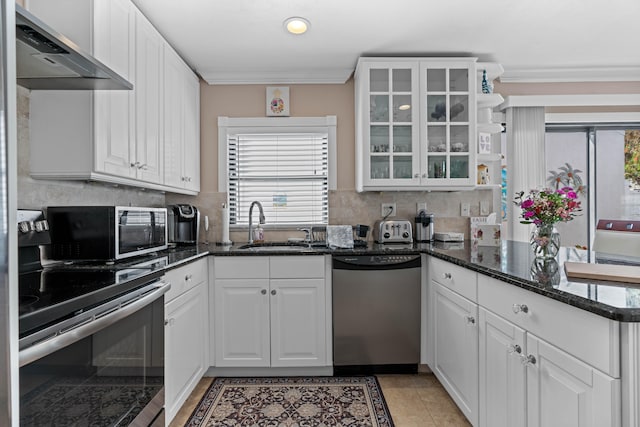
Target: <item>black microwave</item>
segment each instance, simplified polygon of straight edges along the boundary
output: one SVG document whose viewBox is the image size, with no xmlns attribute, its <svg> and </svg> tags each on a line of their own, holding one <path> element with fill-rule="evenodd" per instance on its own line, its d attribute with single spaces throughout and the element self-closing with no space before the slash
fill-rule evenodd
<svg viewBox="0 0 640 427">
<path fill-rule="evenodd" d="M 57 260 L 117 260 L 167 249 L 167 208 L 128 207 L 120 206 L 60 206 L 62 207 L 47 207 L 47 219 L 49 224 L 51 239 L 51 258 Z"/>
</svg>

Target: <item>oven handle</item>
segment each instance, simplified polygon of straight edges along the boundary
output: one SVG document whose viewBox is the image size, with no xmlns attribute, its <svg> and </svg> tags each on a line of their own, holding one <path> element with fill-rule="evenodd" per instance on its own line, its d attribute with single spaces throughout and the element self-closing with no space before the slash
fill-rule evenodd
<svg viewBox="0 0 640 427">
<path fill-rule="evenodd" d="M 96 318 L 92 317 L 85 322 L 72 329 L 60 333 L 50 338 L 19 351 L 19 366 L 22 367 L 30 363 L 89 336 L 134 313 L 139 310 L 152 303 L 164 295 L 171 287 L 170 283 L 160 280 L 148 286 L 156 288 L 152 291 L 142 295 L 138 298 L 101 317 Z"/>
</svg>

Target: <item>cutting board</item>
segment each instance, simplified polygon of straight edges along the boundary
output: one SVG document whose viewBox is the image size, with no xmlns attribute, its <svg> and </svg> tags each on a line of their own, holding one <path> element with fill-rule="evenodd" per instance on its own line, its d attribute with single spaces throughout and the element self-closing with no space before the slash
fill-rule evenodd
<svg viewBox="0 0 640 427">
<path fill-rule="evenodd" d="M 567 278 L 572 278 L 593 279 L 640 284 L 640 266 L 619 265 L 607 264 L 596 264 L 572 262 L 565 262 L 564 266 Z"/>
</svg>

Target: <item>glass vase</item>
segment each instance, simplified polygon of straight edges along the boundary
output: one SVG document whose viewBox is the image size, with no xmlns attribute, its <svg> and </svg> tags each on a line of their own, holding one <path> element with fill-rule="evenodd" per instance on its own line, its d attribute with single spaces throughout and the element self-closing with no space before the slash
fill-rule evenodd
<svg viewBox="0 0 640 427">
<path fill-rule="evenodd" d="M 545 259 L 555 258 L 559 251 L 560 247 L 560 236 L 556 228 L 553 224 L 544 224 L 535 227 L 531 234 L 530 244 L 534 252 L 535 257 Z"/>
</svg>

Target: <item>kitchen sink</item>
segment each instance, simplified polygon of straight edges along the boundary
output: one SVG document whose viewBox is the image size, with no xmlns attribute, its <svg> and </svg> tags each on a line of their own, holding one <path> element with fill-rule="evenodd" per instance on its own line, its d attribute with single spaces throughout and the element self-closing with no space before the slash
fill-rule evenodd
<svg viewBox="0 0 640 427">
<path fill-rule="evenodd" d="M 246 244 L 239 247 L 238 246 L 238 250 L 244 250 L 260 252 L 291 251 L 301 251 L 310 249 L 311 247 L 308 243 L 300 242 L 266 242 L 264 243 L 256 243 Z"/>
</svg>

